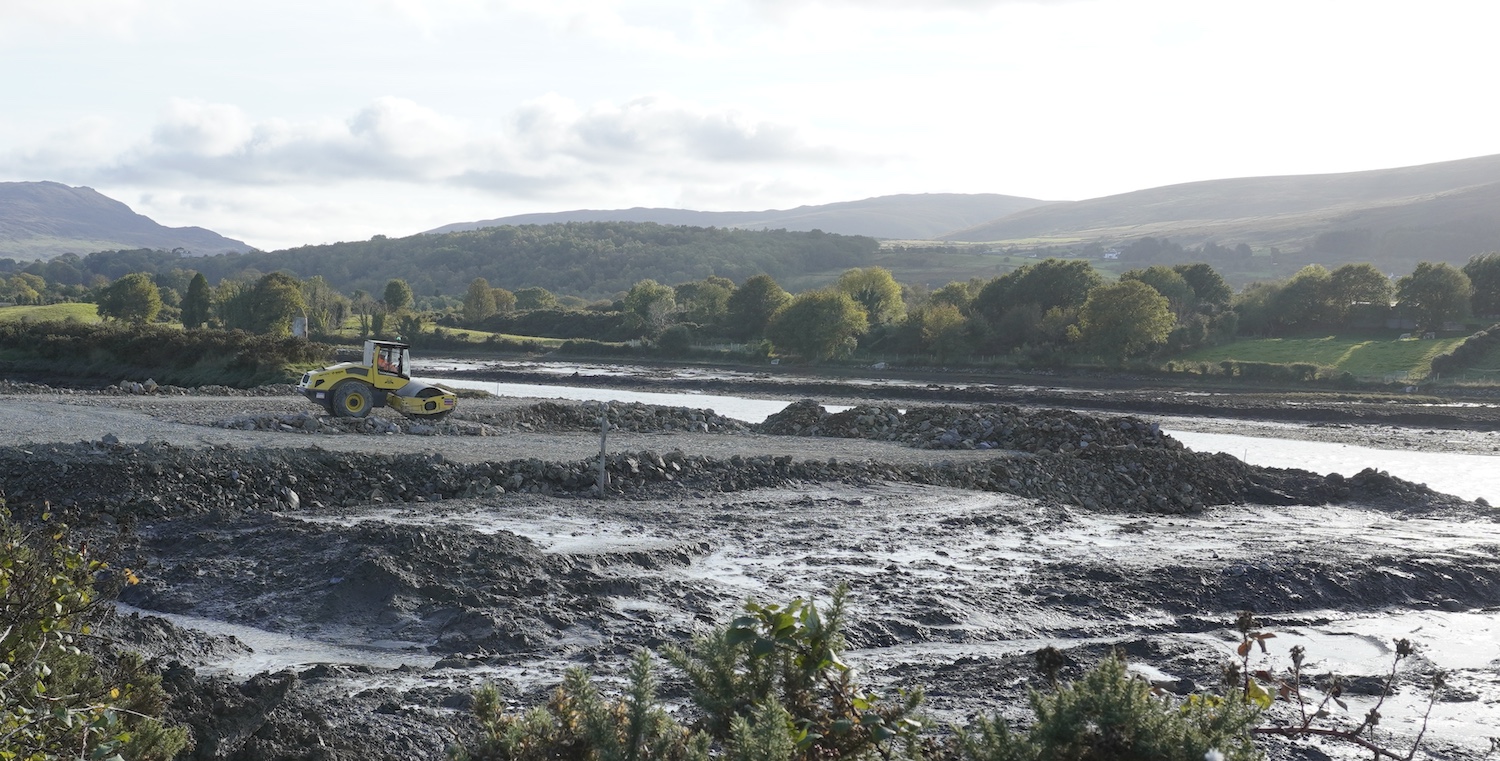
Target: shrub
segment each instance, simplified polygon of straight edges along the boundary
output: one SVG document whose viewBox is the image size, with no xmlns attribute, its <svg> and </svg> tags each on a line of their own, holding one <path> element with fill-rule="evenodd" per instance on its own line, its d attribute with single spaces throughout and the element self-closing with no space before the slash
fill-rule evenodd
<svg viewBox="0 0 1500 761">
<path fill-rule="evenodd" d="M 1259 718 L 1258 708 L 1234 694 L 1222 698 L 1193 696 L 1179 706 L 1152 695 L 1151 687 L 1142 680 L 1129 677 L 1123 659 L 1111 655 L 1074 684 L 1061 686 L 1049 694 L 1033 692 L 1029 700 L 1036 719 L 1027 734 L 1012 733 L 1000 717 L 978 721 L 975 728 L 956 731 L 959 757 L 965 761 L 1160 761 L 1202 761 L 1212 749 L 1230 761 L 1248 761 L 1263 757 L 1253 744 L 1251 731 Z"/>
<path fill-rule="evenodd" d="M 790 712 L 799 731 L 799 748 L 806 758 L 863 758 L 867 754 L 888 752 L 890 744 L 909 745 L 923 725 L 911 716 L 923 698 L 919 690 L 904 696 L 900 702 L 884 702 L 855 684 L 852 670 L 839 659 L 846 647 L 842 633 L 847 588 L 839 587 L 825 615 L 813 603 L 797 599 L 785 605 L 746 604 L 742 614 L 726 627 L 695 637 L 687 647 L 667 646 L 666 659 L 686 674 L 694 704 L 704 713 L 698 726 L 721 742 L 729 737 L 737 720 L 742 720 L 774 701 Z"/>
<path fill-rule="evenodd" d="M 692 331 L 688 326 L 679 324 L 667 327 L 659 335 L 656 342 L 658 350 L 664 355 L 670 357 L 684 357 L 692 351 L 693 338 Z"/>
<path fill-rule="evenodd" d="M 692 727 L 684 727 L 663 710 L 658 701 L 651 655 L 641 651 L 630 664 L 626 694 L 614 701 L 601 696 L 582 671 L 570 671 L 547 705 L 518 716 L 504 714 L 494 688 L 481 689 L 473 709 L 480 728 L 474 740 L 449 752 L 454 761 L 541 761 L 548 759 L 706 761 L 714 750 L 717 758 L 754 761 L 891 758 L 896 745 L 914 754 L 921 723 L 909 717 L 922 698 L 916 692 L 893 704 L 860 690 L 839 657 L 845 647 L 841 631 L 846 590 L 839 588 L 826 615 L 812 603 L 798 599 L 784 605 L 745 604 L 744 614 L 725 626 L 695 638 L 687 647 L 668 647 L 667 658 L 687 675 L 691 698 L 700 715 Z"/>
<path fill-rule="evenodd" d="M 67 544 L 68 527 L 46 523 L 30 534 L 19 529 L 0 500 L 0 743 L 0 757 L 38 760 L 60 758 L 127 758 L 137 761 L 167 761 L 188 744 L 185 729 L 165 727 L 158 719 L 167 701 L 158 677 L 133 653 L 115 654 L 104 663 L 80 647 L 105 598 L 95 588 L 95 577 L 110 578 L 108 565 Z M 135 579 L 127 569 L 122 577 Z"/>
<path fill-rule="evenodd" d="M 1482 359 L 1497 347 L 1500 347 L 1500 323 L 1487 329 L 1476 332 L 1449 352 L 1433 357 L 1430 370 L 1435 374 L 1452 373 L 1466 369 Z"/>
<path fill-rule="evenodd" d="M 628 674 L 628 693 L 617 701 L 604 698 L 582 670 L 570 670 L 548 704 L 520 716 L 505 714 L 497 691 L 492 686 L 481 689 L 473 709 L 482 729 L 470 747 L 458 746 L 449 753 L 453 761 L 540 761 L 593 758 L 603 761 L 708 761 L 707 737 L 687 731 L 660 706 L 651 656 L 643 650 L 633 659 Z"/>
<path fill-rule="evenodd" d="M 0 323 L 0 350 L 5 350 L 24 367 L 115 381 L 130 375 L 154 377 L 158 382 L 185 385 L 208 383 L 247 386 L 291 380 L 287 366 L 326 362 L 331 354 L 330 347 L 295 338 L 277 338 L 243 332 L 202 329 L 186 330 L 161 325 L 93 324 L 62 322 L 24 323 Z"/>
</svg>

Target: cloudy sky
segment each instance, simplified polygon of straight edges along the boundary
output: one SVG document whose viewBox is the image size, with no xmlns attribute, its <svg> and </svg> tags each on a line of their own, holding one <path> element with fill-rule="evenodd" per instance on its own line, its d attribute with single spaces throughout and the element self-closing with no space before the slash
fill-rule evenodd
<svg viewBox="0 0 1500 761">
<path fill-rule="evenodd" d="M 47 180 L 92 187 L 169 226 L 199 225 L 263 248 L 414 233 L 444 224 L 537 211 L 658 206 L 713 210 L 785 208 L 897 193 L 990 192 L 1049 199 L 1081 199 L 1177 182 L 1238 176 L 1353 171 L 1500 153 L 1493 80 L 1500 3 L 1489 0 L 385 0 L 263 0 L 238 4 L 193 0 L 0 0 L 0 69 L 6 72 L 0 123 L 0 181 Z"/>
</svg>

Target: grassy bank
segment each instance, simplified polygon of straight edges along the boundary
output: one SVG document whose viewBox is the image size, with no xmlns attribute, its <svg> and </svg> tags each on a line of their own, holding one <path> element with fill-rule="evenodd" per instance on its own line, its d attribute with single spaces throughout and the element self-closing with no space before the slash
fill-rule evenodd
<svg viewBox="0 0 1500 761">
<path fill-rule="evenodd" d="M 1392 337 L 1350 336 L 1323 336 L 1292 338 L 1253 339 L 1197 350 L 1173 358 L 1176 362 L 1216 364 L 1225 361 L 1274 363 L 1281 364 L 1306 363 L 1348 373 L 1361 380 L 1378 380 L 1394 377 L 1424 378 L 1429 375 L 1433 358 L 1452 349 L 1464 341 L 1463 337 L 1426 340 L 1404 340 Z"/>
<path fill-rule="evenodd" d="M 37 306 L 21 305 L 0 307 L 0 323 L 15 322 L 58 322 L 75 321 L 85 323 L 99 323 L 103 320 L 98 316 L 96 304 L 90 303 L 69 302 Z"/>
</svg>

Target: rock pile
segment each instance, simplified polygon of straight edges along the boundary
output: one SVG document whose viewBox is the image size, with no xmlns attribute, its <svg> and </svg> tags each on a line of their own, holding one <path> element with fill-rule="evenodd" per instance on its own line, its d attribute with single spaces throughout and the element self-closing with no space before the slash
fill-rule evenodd
<svg viewBox="0 0 1500 761">
<path fill-rule="evenodd" d="M 598 496 L 598 459 L 564 463 L 533 459 L 471 464 L 452 463 L 437 455 L 383 455 L 292 449 L 181 449 L 165 443 L 130 445 L 108 442 L 0 449 L 0 485 L 16 507 L 50 502 L 89 521 L 110 523 L 220 511 L 229 514 L 394 502 L 408 503 L 516 492 L 563 496 Z M 1163 447 L 1098 447 L 1072 452 L 1009 453 L 983 461 L 931 464 L 798 460 L 788 456 L 714 457 L 648 450 L 610 454 L 605 463 L 609 493 L 642 499 L 813 483 L 907 482 L 1004 493 L 1081 506 L 1090 510 L 1165 513 L 1192 512 L 1217 503 L 1314 504 L 1355 500 L 1406 511 L 1469 510 L 1471 504 L 1373 471 L 1346 478 L 1250 466 L 1230 456 Z"/>
<path fill-rule="evenodd" d="M 1065 410 L 1024 410 L 1010 405 L 934 406 L 913 408 L 903 413 L 895 407 L 862 406 L 831 414 L 814 400 L 802 400 L 769 417 L 755 430 L 769 434 L 873 439 L 904 442 L 916 447 L 930 449 L 999 449 L 1029 452 L 1081 452 L 1093 447 L 1155 448 L 1180 449 L 1182 444 L 1163 434 L 1157 424 L 1130 417 L 1106 417 L 1085 415 Z"/>
<path fill-rule="evenodd" d="M 243 415 L 214 422 L 215 427 L 239 430 L 274 431 L 294 433 L 321 434 L 379 434 L 495 436 L 499 432 L 486 424 L 448 418 L 437 421 L 428 421 L 397 416 L 392 418 L 373 415 L 365 418 L 341 418 L 310 411 L 288 414 Z"/>
<path fill-rule="evenodd" d="M 608 420 L 610 430 L 649 433 L 679 431 L 709 433 L 735 433 L 747 430 L 749 426 L 741 421 L 719 415 L 710 409 L 613 402 L 606 404 L 598 402 L 568 403 L 543 402 L 532 405 L 507 409 L 481 415 L 461 410 L 456 414 L 466 419 L 494 426 L 533 431 L 557 431 L 600 430 L 601 407 Z"/>
<path fill-rule="evenodd" d="M 191 387 L 157 384 L 152 378 L 142 382 L 123 380 L 113 386 L 107 387 L 97 393 L 108 395 L 148 395 L 201 396 L 264 397 L 295 395 L 296 387 L 290 384 L 271 384 L 246 389 L 220 385 L 207 385 Z"/>
<path fill-rule="evenodd" d="M 652 433 L 671 432 L 733 433 L 747 430 L 748 424 L 718 415 L 713 410 L 649 405 L 638 403 L 612 403 L 606 406 L 596 402 L 573 404 L 542 402 L 536 404 L 477 414 L 461 409 L 440 422 L 374 415 L 361 419 L 334 417 L 311 410 L 290 414 L 244 415 L 215 421 L 215 426 L 228 429 L 333 434 L 385 434 L 485 436 L 498 435 L 505 430 L 546 432 L 599 430 L 601 409 L 605 407 L 611 431 Z"/>
</svg>

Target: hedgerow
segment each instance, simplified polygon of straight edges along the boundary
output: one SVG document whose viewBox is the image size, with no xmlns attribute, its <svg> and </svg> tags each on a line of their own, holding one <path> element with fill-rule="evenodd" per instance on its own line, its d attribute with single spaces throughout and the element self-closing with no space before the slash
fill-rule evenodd
<svg viewBox="0 0 1500 761">
<path fill-rule="evenodd" d="M 291 366 L 325 363 L 331 355 L 331 347 L 297 338 L 280 338 L 243 332 L 208 329 L 186 330 L 164 325 L 137 325 L 114 322 L 98 324 L 75 322 L 0 322 L 0 353 L 13 368 L 33 372 L 61 374 L 112 381 L 135 376 L 150 377 L 161 383 L 187 386 L 213 384 L 245 387 L 292 380 Z"/>
</svg>

